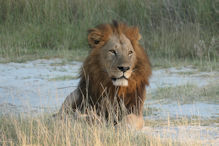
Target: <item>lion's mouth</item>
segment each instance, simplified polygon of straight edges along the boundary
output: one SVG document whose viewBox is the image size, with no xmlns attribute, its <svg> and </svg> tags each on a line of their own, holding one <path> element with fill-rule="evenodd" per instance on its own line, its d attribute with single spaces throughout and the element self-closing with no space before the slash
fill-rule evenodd
<svg viewBox="0 0 219 146">
<path fill-rule="evenodd" d="M 113 77 L 111 78 L 114 86 L 128 86 L 128 77 L 127 79 L 124 75 L 118 78 Z"/>
<path fill-rule="evenodd" d="M 113 82 L 114 81 L 115 81 L 119 79 L 124 79 L 128 80 L 128 77 L 127 79 L 124 75 L 118 78 L 113 77 L 111 78 Z"/>
</svg>

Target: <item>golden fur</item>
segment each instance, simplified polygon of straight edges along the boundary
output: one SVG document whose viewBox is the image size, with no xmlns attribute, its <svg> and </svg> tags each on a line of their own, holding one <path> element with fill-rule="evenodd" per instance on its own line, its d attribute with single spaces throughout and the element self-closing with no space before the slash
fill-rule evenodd
<svg viewBox="0 0 219 146">
<path fill-rule="evenodd" d="M 74 92 L 69 95 L 64 103 L 71 102 L 67 105 L 69 105 L 72 111 L 76 111 L 76 109 L 83 113 L 86 113 L 86 109 L 92 109 L 96 111 L 98 115 L 104 115 L 107 119 L 109 115 L 108 110 L 104 110 L 110 105 L 114 108 L 117 108 L 112 104 L 116 102 L 122 102 L 127 112 L 128 116 L 126 117 L 119 117 L 118 119 L 122 119 L 128 121 L 135 121 L 130 119 L 136 116 L 143 120 L 142 116 L 143 112 L 144 101 L 146 98 L 146 90 L 145 86 L 149 84 L 149 78 L 152 72 L 149 60 L 145 51 L 140 45 L 138 41 L 141 37 L 138 31 L 138 27 L 130 27 L 122 23 L 121 24 L 115 21 L 111 24 L 102 24 L 88 31 L 88 43 L 91 48 L 91 52 L 84 62 L 80 74 L 80 81 L 77 89 L 77 93 Z M 125 65 L 130 65 L 129 73 L 127 78 L 122 80 L 127 80 L 128 85 L 120 86 L 116 86 L 114 85 L 110 76 L 113 70 L 115 75 L 121 74 L 121 71 L 115 69 L 117 64 L 122 62 L 120 60 L 112 65 L 113 60 L 119 56 L 123 61 L 123 66 L 125 61 Z M 121 42 L 117 41 L 117 43 L 121 43 L 120 48 L 116 50 L 122 53 L 117 56 L 114 50 L 113 51 L 106 47 L 110 39 L 112 40 L 112 35 L 119 39 L 121 38 Z M 131 43 L 127 45 L 130 49 L 126 50 L 125 46 L 127 41 Z M 123 53 L 128 51 L 129 52 L 128 56 Z M 109 70 L 109 65 L 111 65 L 113 69 Z M 64 104 L 63 104 L 62 111 L 64 107 L 68 104 Z M 123 52 L 120 51 L 122 47 Z M 120 80 L 116 78 L 115 81 Z M 104 101 L 107 99 L 109 102 Z M 103 51 L 105 46 L 105 51 Z M 104 59 L 108 57 L 109 59 Z M 114 41 L 111 42 L 114 44 Z"/>
</svg>

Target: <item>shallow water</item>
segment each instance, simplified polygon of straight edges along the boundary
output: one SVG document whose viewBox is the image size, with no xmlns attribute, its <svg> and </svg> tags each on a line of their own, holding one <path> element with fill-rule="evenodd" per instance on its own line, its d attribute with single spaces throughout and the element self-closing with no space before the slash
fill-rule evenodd
<svg viewBox="0 0 219 146">
<path fill-rule="evenodd" d="M 218 134 L 219 128 L 215 127 L 203 126 L 172 126 L 166 127 L 168 126 L 162 127 L 146 127 L 146 125 L 143 129 L 144 133 L 150 135 L 151 135 L 162 140 L 163 140 L 167 139 L 171 137 L 174 141 L 185 143 L 183 142 L 189 143 L 192 145 L 191 143 L 199 143 L 202 145 L 213 145 L 218 146 L 219 142 L 219 138 Z"/>
<path fill-rule="evenodd" d="M 54 81 L 50 80 L 57 77 L 68 76 L 77 76 L 81 63 L 79 62 L 72 62 L 66 65 L 53 65 L 56 64 L 61 64 L 63 60 L 57 59 L 52 60 L 38 60 L 25 63 L 16 63 L 0 64 L 0 103 L 2 104 L 6 103 L 7 104 L 9 103 L 16 106 L 44 107 L 55 107 L 60 105 L 64 99 L 66 95 L 74 89 L 77 84 L 79 80 L 78 79 L 72 80 L 68 80 Z M 74 86 L 68 88 L 62 89 L 58 89 L 67 86 Z"/>
<path fill-rule="evenodd" d="M 39 60 L 31 61 L 24 63 L 14 63 L 0 64 L 0 114 L 23 113 L 37 114 L 43 112 L 51 112 L 58 109 L 68 94 L 75 89 L 79 81 L 76 77 L 78 76 L 78 73 L 81 66 L 81 62 L 74 62 L 63 63 L 63 60 L 57 59 L 47 60 L 41 59 Z M 192 130 L 191 126 L 185 127 L 180 127 L 168 126 L 171 137 L 180 137 L 180 133 L 186 135 L 186 131 L 193 130 L 199 129 L 200 135 L 200 140 L 207 138 L 208 142 L 213 140 L 219 142 L 219 103 L 210 103 L 202 101 L 199 101 L 187 104 L 181 104 L 176 101 L 169 102 L 165 102 L 166 99 L 158 100 L 152 98 L 146 101 L 145 106 L 153 110 L 151 113 L 146 115 L 145 119 L 158 120 L 167 120 L 168 118 L 189 117 L 199 117 L 200 119 L 209 120 L 209 119 L 214 121 L 205 126 L 198 127 L 193 126 Z M 190 67 L 182 67 L 180 68 L 173 68 L 154 70 L 152 78 L 150 80 L 150 85 L 147 89 L 148 94 L 155 92 L 158 88 L 179 86 L 180 85 L 193 84 L 199 87 L 205 86 L 213 82 L 219 82 L 219 72 L 200 72 Z M 149 129 L 153 135 L 159 134 L 159 136 L 164 137 L 162 133 L 168 127 L 166 126 L 162 128 L 156 127 L 153 128 L 149 127 L 145 127 L 145 131 Z M 191 136 L 191 139 L 195 139 L 197 136 Z M 211 133 L 207 136 L 204 133 L 207 133 Z M 72 78 L 62 78 L 64 77 L 74 77 Z M 168 137 L 168 132 L 166 136 Z"/>
</svg>

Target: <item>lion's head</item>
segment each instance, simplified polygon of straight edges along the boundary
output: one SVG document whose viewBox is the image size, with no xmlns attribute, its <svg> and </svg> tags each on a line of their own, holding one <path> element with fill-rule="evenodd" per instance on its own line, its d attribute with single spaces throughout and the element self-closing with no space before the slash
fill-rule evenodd
<svg viewBox="0 0 219 146">
<path fill-rule="evenodd" d="M 138 41 L 141 37 L 138 31 L 138 27 L 128 27 L 124 24 L 120 23 L 118 23 L 114 21 L 113 24 L 106 24 L 100 25 L 95 28 L 89 30 L 88 39 L 89 45 L 90 45 L 92 49 L 91 53 L 92 57 L 94 55 L 98 58 L 98 62 L 99 68 L 102 72 L 106 72 L 107 74 L 107 78 L 112 82 L 114 86 L 128 86 L 129 82 L 129 80 L 132 76 L 132 73 L 135 72 L 139 57 L 144 56 L 144 54 L 143 50 L 139 49 L 138 45 Z M 144 62 L 148 64 L 148 61 Z M 143 54 L 139 54 L 139 53 L 143 53 Z M 150 70 L 150 68 L 147 69 Z"/>
<path fill-rule="evenodd" d="M 101 60 L 100 64 L 101 63 L 104 68 L 107 72 L 112 81 L 112 83 L 116 86 L 128 86 L 128 79 L 131 75 L 135 64 L 136 62 L 136 56 L 135 51 L 129 39 L 123 34 L 115 34 L 111 36 L 110 37 L 108 41 L 102 48 L 100 54 Z"/>
</svg>

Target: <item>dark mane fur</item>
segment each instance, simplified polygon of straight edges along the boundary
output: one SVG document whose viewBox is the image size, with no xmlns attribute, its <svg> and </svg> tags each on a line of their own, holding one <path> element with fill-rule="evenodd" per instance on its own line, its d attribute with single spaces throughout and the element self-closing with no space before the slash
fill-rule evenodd
<svg viewBox="0 0 219 146">
<path fill-rule="evenodd" d="M 102 24 L 94 28 L 89 30 L 89 34 L 94 33 L 98 40 L 96 44 L 91 42 L 96 38 L 89 38 L 88 34 L 88 42 L 92 49 L 89 55 L 84 62 L 81 70 L 80 77 L 79 88 L 81 92 L 80 96 L 83 97 L 80 99 L 86 99 L 91 107 L 98 109 L 101 103 L 102 98 L 107 97 L 113 102 L 113 100 L 123 100 L 125 105 L 129 112 L 136 112 L 136 114 L 142 114 L 143 106 L 144 101 L 146 97 L 145 88 L 146 85 L 149 85 L 149 78 L 151 75 L 151 68 L 149 60 L 143 48 L 139 45 L 138 41 L 141 37 L 138 31 L 138 27 L 129 27 L 125 24 L 114 21 L 113 24 Z M 100 63 L 100 50 L 103 45 L 107 42 L 110 36 L 115 33 L 121 33 L 125 35 L 131 42 L 136 53 L 137 61 L 135 66 L 134 71 L 129 79 L 128 78 L 129 83 L 127 87 L 116 87 L 113 85 L 111 80 L 106 73 Z M 79 107 L 83 108 L 83 104 L 81 100 L 79 105 Z"/>
</svg>

